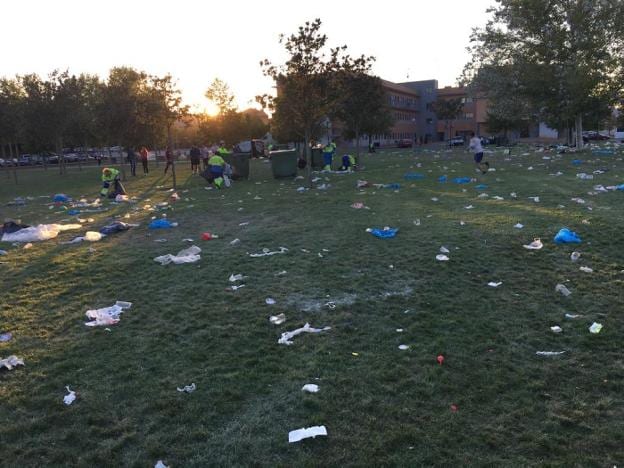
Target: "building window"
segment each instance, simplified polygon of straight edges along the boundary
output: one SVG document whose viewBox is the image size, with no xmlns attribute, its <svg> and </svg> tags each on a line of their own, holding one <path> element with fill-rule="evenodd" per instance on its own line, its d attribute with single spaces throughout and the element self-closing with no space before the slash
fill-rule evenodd
<svg viewBox="0 0 624 468">
<path fill-rule="evenodd" d="M 465 116 L 466 119 L 472 119 L 474 118 L 474 114 L 472 113 L 466 113 Z"/>
</svg>

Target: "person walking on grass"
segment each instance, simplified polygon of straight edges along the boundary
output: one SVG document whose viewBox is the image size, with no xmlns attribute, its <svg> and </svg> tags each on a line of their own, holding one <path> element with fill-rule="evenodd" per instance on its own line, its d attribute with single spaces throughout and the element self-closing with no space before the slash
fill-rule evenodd
<svg viewBox="0 0 624 468">
<path fill-rule="evenodd" d="M 139 153 L 143 169 L 144 176 L 145 174 L 146 176 L 149 172 L 148 167 L 148 152 L 147 147 L 143 146 L 140 151 Z"/>
<path fill-rule="evenodd" d="M 201 152 L 197 145 L 193 145 L 193 146 L 190 151 L 191 167 L 192 174 L 194 175 L 199 173 L 199 169 Z"/>
<path fill-rule="evenodd" d="M 484 153 L 482 145 L 481 140 L 473 131 L 471 134 L 471 139 L 469 144 L 469 148 L 474 154 L 474 160 L 477 167 L 477 171 L 481 171 L 482 174 L 486 174 L 489 169 L 489 161 L 482 162 Z"/>
<path fill-rule="evenodd" d="M 132 147 L 128 147 L 127 150 L 127 159 L 130 164 L 130 167 L 132 176 L 136 176 L 136 169 L 137 157 Z"/>
<path fill-rule="evenodd" d="M 165 176 L 166 175 L 169 167 L 173 166 L 174 157 L 173 152 L 169 146 L 167 146 L 165 154 L 166 164 L 164 171 Z"/>
</svg>

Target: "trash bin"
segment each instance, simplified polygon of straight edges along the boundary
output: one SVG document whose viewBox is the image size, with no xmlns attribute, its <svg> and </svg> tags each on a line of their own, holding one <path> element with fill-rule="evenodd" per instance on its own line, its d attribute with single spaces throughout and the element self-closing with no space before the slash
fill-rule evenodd
<svg viewBox="0 0 624 468">
<path fill-rule="evenodd" d="M 312 148 L 311 150 L 312 168 L 315 169 L 322 169 L 324 165 L 322 149 L 320 148 Z"/>
<path fill-rule="evenodd" d="M 251 153 L 233 153 L 224 157 L 224 159 L 232 168 L 233 173 L 231 178 L 234 180 L 245 179 L 245 180 L 249 179 L 249 173 L 250 161 Z"/>
<path fill-rule="evenodd" d="M 297 164 L 298 160 L 298 154 L 297 150 L 280 150 L 270 152 L 271 166 L 274 178 L 279 178 L 296 177 L 298 168 Z"/>
</svg>

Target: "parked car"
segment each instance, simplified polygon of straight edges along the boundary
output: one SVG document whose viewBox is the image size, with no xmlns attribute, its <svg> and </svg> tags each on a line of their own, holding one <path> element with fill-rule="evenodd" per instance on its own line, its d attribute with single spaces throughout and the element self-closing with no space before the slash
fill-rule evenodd
<svg viewBox="0 0 624 468">
<path fill-rule="evenodd" d="M 410 139 L 402 139 L 398 141 L 397 146 L 399 148 L 411 148 L 413 145 L 413 141 Z"/>
<path fill-rule="evenodd" d="M 483 146 L 494 144 L 496 143 L 496 139 L 493 137 L 481 137 L 481 142 Z"/>
<path fill-rule="evenodd" d="M 464 137 L 462 136 L 457 136 L 448 140 L 448 146 L 464 146 L 465 142 Z"/>
<path fill-rule="evenodd" d="M 596 131 L 586 131 L 588 132 L 583 132 L 583 139 L 590 140 L 599 140 L 597 141 L 604 140 L 608 140 L 610 137 L 607 135 L 602 134 Z"/>
</svg>

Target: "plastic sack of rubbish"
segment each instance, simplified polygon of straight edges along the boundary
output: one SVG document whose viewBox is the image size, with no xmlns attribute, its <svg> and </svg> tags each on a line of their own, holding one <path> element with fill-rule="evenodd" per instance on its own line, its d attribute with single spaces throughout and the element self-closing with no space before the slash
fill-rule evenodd
<svg viewBox="0 0 624 468">
<path fill-rule="evenodd" d="M 581 238 L 574 232 L 566 228 L 562 228 L 556 235 L 554 238 L 554 242 L 557 244 L 572 243 L 577 243 L 575 244 L 581 243 Z"/>
<path fill-rule="evenodd" d="M 404 175 L 404 179 L 407 180 L 421 180 L 425 179 L 425 175 L 424 174 L 416 173 L 407 173 Z"/>
<path fill-rule="evenodd" d="M 443 175 L 438 178 L 438 182 L 443 183 L 447 182 L 447 176 L 445 175 Z"/>
<path fill-rule="evenodd" d="M 399 190 L 400 188 L 400 184 L 396 183 L 389 183 L 391 184 L 387 184 L 383 185 L 383 188 L 395 190 Z"/>
<path fill-rule="evenodd" d="M 524 248 L 530 250 L 538 250 L 543 248 L 543 244 L 539 238 L 535 238 L 530 244 L 523 245 Z"/>
<path fill-rule="evenodd" d="M 624 191 L 624 184 L 623 184 L 616 186 L 616 190 L 620 191 Z"/>
<path fill-rule="evenodd" d="M 83 226 L 79 224 L 70 224 L 66 225 L 54 224 L 44 224 L 25 228 L 12 233 L 4 233 L 1 239 L 4 242 L 33 242 L 49 240 L 58 236 L 59 232 L 75 229 L 79 229 Z"/>
<path fill-rule="evenodd" d="M 176 227 L 178 223 L 174 223 L 165 218 L 161 218 L 159 219 L 153 220 L 148 226 L 149 229 L 164 229 L 174 227 Z"/>
<path fill-rule="evenodd" d="M 314 438 L 317 436 L 327 436 L 327 430 L 325 426 L 312 426 L 314 427 L 305 428 L 294 430 L 289 432 L 289 443 L 297 442 L 307 438 Z"/>
<path fill-rule="evenodd" d="M 63 400 L 65 405 L 70 405 L 75 401 L 76 397 L 76 392 L 71 390 L 69 386 L 65 387 L 68 392 L 68 394 L 64 396 Z"/>
<path fill-rule="evenodd" d="M 128 224 L 119 221 L 115 221 L 109 225 L 105 226 L 99 230 L 99 233 L 103 235 L 108 235 L 128 230 L 131 226 Z"/>
<path fill-rule="evenodd" d="M 399 228 L 393 228 L 385 227 L 382 229 L 374 228 L 370 229 L 372 228 L 367 229 L 367 231 L 376 237 L 384 239 L 389 238 L 394 238 L 398 232 Z"/>
<path fill-rule="evenodd" d="M 161 256 L 154 258 L 154 260 L 162 265 L 166 265 L 172 263 L 176 264 L 193 263 L 198 261 L 202 258 L 199 254 L 202 249 L 194 245 L 186 249 L 180 251 L 177 255 L 173 255 L 169 254 Z"/>
<path fill-rule="evenodd" d="M 66 202 L 71 201 L 71 198 L 65 194 L 55 194 L 53 197 L 53 201 L 58 203 L 62 203 Z"/>
<path fill-rule="evenodd" d="M 459 177 L 453 179 L 453 182 L 457 184 L 466 184 L 471 182 L 471 178 L 467 177 Z"/>
<path fill-rule="evenodd" d="M 127 195 L 123 194 L 119 194 L 115 197 L 115 201 L 118 202 L 124 202 L 129 201 L 129 199 Z"/>
</svg>

